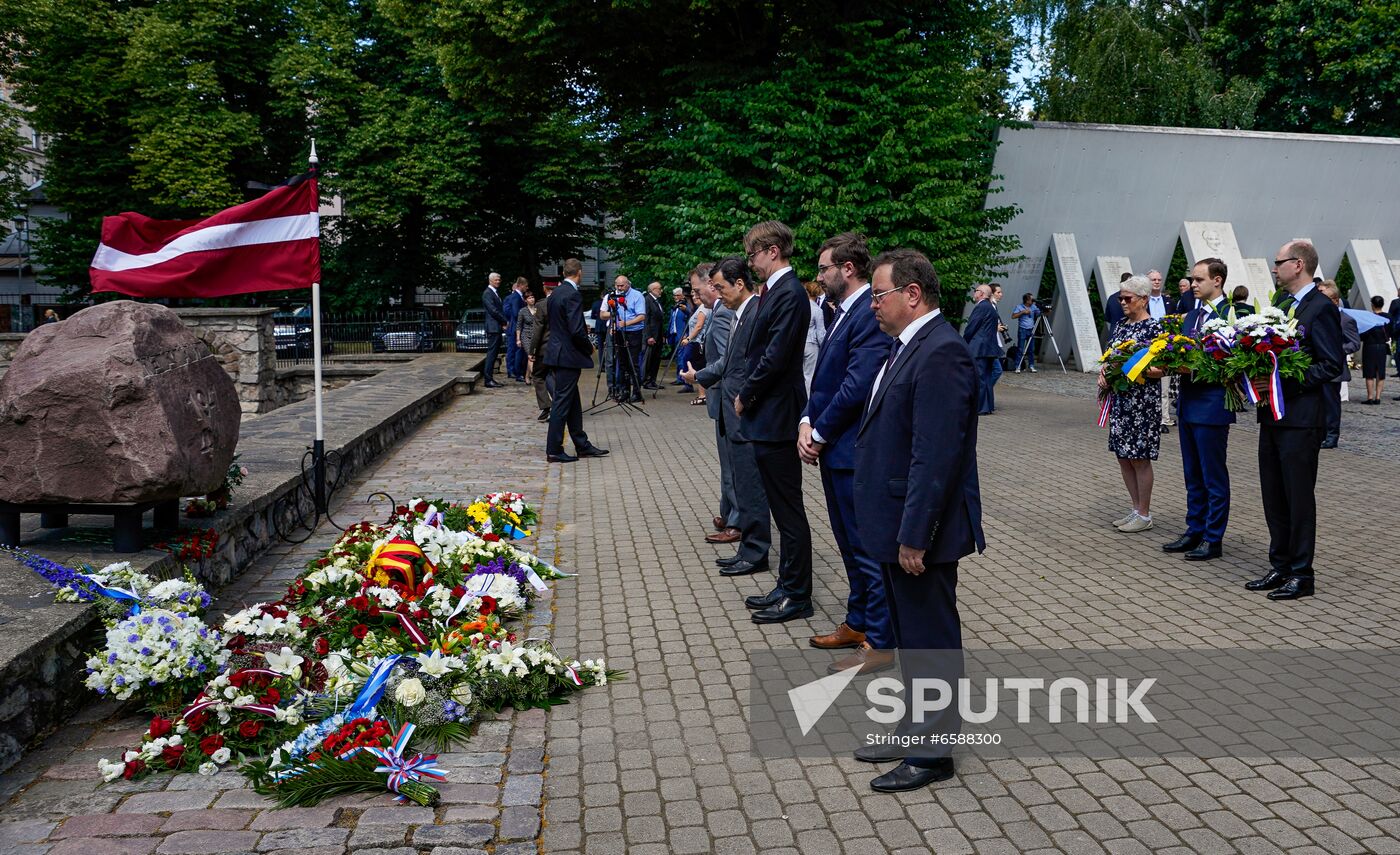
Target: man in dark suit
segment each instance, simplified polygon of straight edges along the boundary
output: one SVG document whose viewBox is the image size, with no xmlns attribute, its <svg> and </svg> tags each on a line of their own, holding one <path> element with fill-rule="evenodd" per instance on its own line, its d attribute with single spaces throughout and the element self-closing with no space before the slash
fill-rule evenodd
<svg viewBox="0 0 1400 855">
<path fill-rule="evenodd" d="M 1186 560 L 1203 561 L 1221 557 L 1223 537 L 1228 521 L 1230 502 L 1230 486 L 1226 455 L 1230 425 L 1236 422 L 1236 415 L 1225 408 L 1223 387 L 1218 384 L 1196 383 L 1185 370 L 1178 384 L 1178 428 L 1187 497 L 1186 532 L 1179 538 L 1162 546 L 1166 553 L 1185 553 Z M 1200 306 L 1185 314 L 1182 329 L 1187 336 L 1200 339 L 1204 325 L 1208 320 L 1228 318 L 1230 306 L 1223 293 L 1228 274 L 1227 264 L 1217 258 L 1207 258 L 1195 263 L 1189 280 Z"/>
<path fill-rule="evenodd" d="M 892 340 L 879 327 L 869 300 L 870 254 L 863 238 L 850 232 L 827 239 L 818 252 L 817 279 L 834 309 L 833 320 L 821 344 L 811 384 L 810 397 L 799 426 L 798 452 L 805 464 L 819 464 L 829 517 L 850 585 L 845 621 L 830 633 L 812 637 L 808 643 L 820 649 L 857 648 L 855 653 L 831 665 L 833 672 L 859 666 L 863 674 L 891 667 L 895 658 L 881 567 L 863 546 L 856 528 L 857 514 L 853 487 L 855 476 L 855 432 L 876 375 L 888 355 Z"/>
<path fill-rule="evenodd" d="M 724 304 L 710 274 L 718 266 L 712 263 L 704 263 L 693 269 L 690 275 L 692 293 L 702 295 L 702 303 L 710 308 L 702 339 L 704 367 L 697 370 L 689 360 L 681 377 L 690 385 L 698 383 L 706 389 L 714 387 L 723 376 L 727 350 L 735 322 L 735 312 Z M 707 533 L 704 539 L 710 543 L 739 543 L 742 537 L 737 502 L 735 496 L 732 457 L 721 423 L 725 396 L 717 392 L 706 397 L 707 414 L 715 423 L 716 442 L 719 460 L 720 490 L 719 514 L 713 519 L 714 531 Z"/>
<path fill-rule="evenodd" d="M 812 565 L 810 531 L 802 499 L 802 472 L 796 444 L 798 423 L 807 400 L 802 360 L 812 313 L 808 295 L 789 262 L 794 246 L 793 231 L 778 221 L 765 221 L 751 228 L 743 241 L 753 273 L 765 278 L 765 289 L 753 310 L 752 327 L 744 350 L 730 355 L 744 366 L 746 377 L 734 400 L 743 438 L 752 443 L 771 513 L 780 533 L 781 560 L 777 587 L 769 595 L 749 599 L 755 623 L 774 623 L 812 616 Z"/>
<path fill-rule="evenodd" d="M 1400 341 L 1400 294 L 1391 301 L 1388 310 L 1388 316 L 1392 340 L 1395 341 Z M 1400 359 L 1395 359 L 1396 376 L 1400 378 Z M 1396 395 L 1394 400 L 1400 400 L 1400 395 Z"/>
<path fill-rule="evenodd" d="M 645 304 L 646 322 L 644 332 L 644 360 L 642 388 L 652 390 L 660 389 L 656 381 L 660 365 L 667 314 L 661 303 L 662 286 L 659 281 L 653 281 L 649 285 L 645 294 Z M 708 279 L 708 269 L 713 265 L 705 265 L 706 269 L 705 279 Z"/>
<path fill-rule="evenodd" d="M 1302 381 L 1283 379 L 1284 417 L 1275 421 L 1270 407 L 1259 408 L 1259 472 L 1265 516 L 1270 533 L 1270 573 L 1245 585 L 1249 590 L 1268 590 L 1270 600 L 1289 600 L 1314 594 L 1314 555 L 1316 524 L 1315 488 L 1319 450 L 1325 429 L 1326 407 L 1323 399 L 1325 384 L 1339 372 L 1343 358 L 1339 309 L 1312 282 L 1317 263 L 1317 253 L 1310 241 L 1296 240 L 1282 246 L 1274 263 L 1275 277 L 1287 296 L 1281 309 L 1292 310 L 1302 332 L 1301 347 L 1312 359 Z M 1262 398 L 1268 396 L 1268 379 L 1256 378 L 1252 383 Z"/>
<path fill-rule="evenodd" d="M 956 603 L 957 563 L 967 554 L 984 549 L 976 459 L 978 378 L 970 350 L 939 310 L 939 280 L 932 264 L 919 252 L 903 249 L 883 253 L 874 263 L 872 303 L 880 328 L 896 340 L 878 374 L 856 436 L 854 488 L 861 542 L 882 568 L 895 642 L 901 653 L 907 699 L 915 679 L 956 679 L 961 676 L 962 631 Z M 922 750 L 885 746 L 862 747 L 855 756 L 868 762 L 903 761 L 898 767 L 872 780 L 872 788 L 883 793 L 910 790 L 954 776 L 951 748 L 925 743 Z M 956 699 L 940 717 L 925 718 L 924 723 L 901 722 L 897 734 L 924 737 L 957 732 Z M 937 661 L 915 651 L 942 651 Z"/>
<path fill-rule="evenodd" d="M 514 283 L 511 291 L 504 299 L 502 309 L 507 320 L 506 339 L 506 357 L 505 362 L 507 375 L 512 379 L 523 383 L 525 369 L 521 359 L 523 351 L 516 341 L 516 329 L 519 312 L 525 305 L 523 293 L 528 286 L 528 281 L 523 277 L 518 277 Z"/>
<path fill-rule="evenodd" d="M 1104 314 L 1106 329 L 1106 338 L 1111 338 L 1115 331 L 1117 326 L 1123 322 L 1125 317 L 1121 304 L 1117 297 L 1117 288 L 1109 295 L 1109 299 L 1104 309 Z M 1133 276 L 1131 272 L 1123 272 L 1120 278 L 1120 284 Z"/>
<path fill-rule="evenodd" d="M 501 278 L 499 273 L 491 272 L 488 278 L 488 287 L 483 291 L 482 301 L 486 316 L 485 325 L 487 349 L 484 365 L 485 388 L 494 388 L 504 385 L 494 380 L 496 361 L 500 354 L 503 334 L 509 324 L 505 313 L 502 299 L 498 292 Z"/>
<path fill-rule="evenodd" d="M 964 327 L 963 336 L 976 362 L 979 376 L 979 414 L 985 415 L 995 411 L 993 387 L 1001 372 L 1001 362 L 1004 352 L 999 346 L 997 335 L 1001 320 L 991 299 L 991 286 L 983 284 L 974 289 L 975 306 Z"/>
<path fill-rule="evenodd" d="M 772 539 L 769 504 L 756 459 L 754 444 L 745 437 L 735 402 L 749 375 L 744 357 L 750 342 L 759 298 L 753 292 L 752 277 L 744 258 L 729 257 L 714 266 L 711 281 L 725 306 L 734 312 L 733 326 L 718 366 L 711 361 L 694 378 L 713 389 L 717 382 L 718 388 L 710 398 L 719 398 L 718 428 L 722 437 L 721 454 L 727 454 L 733 486 L 734 526 L 740 530 L 739 546 L 734 556 L 716 560 L 722 576 L 739 576 L 769 570 L 768 557 Z"/>
<path fill-rule="evenodd" d="M 1326 279 L 1318 288 L 1338 307 L 1343 337 L 1342 351 L 1343 357 L 1340 373 L 1325 384 L 1324 398 L 1327 408 L 1325 433 L 1320 448 L 1331 449 L 1338 447 L 1341 422 L 1341 392 L 1352 378 L 1346 358 L 1360 349 L 1359 328 L 1356 319 L 1342 310 L 1343 304 L 1336 283 Z"/>
<path fill-rule="evenodd" d="M 1174 309 L 1174 313 L 1184 315 L 1200 307 L 1202 300 L 1196 294 L 1193 271 L 1192 276 L 1181 279 L 1178 284 L 1179 292 L 1179 298 Z M 1226 313 L 1228 315 L 1228 306 Z"/>
<path fill-rule="evenodd" d="M 599 457 L 610 453 L 592 444 L 584 431 L 578 384 L 581 369 L 592 367 L 592 346 L 583 317 L 583 306 L 578 287 L 583 264 L 576 258 L 568 258 L 563 265 L 563 280 L 548 300 L 546 319 L 547 332 L 543 347 L 543 364 L 548 367 L 553 378 L 553 395 L 547 438 L 547 459 L 551 462 L 574 462 L 580 457 Z M 569 455 L 564 451 L 563 437 L 566 425 L 578 456 Z"/>
</svg>

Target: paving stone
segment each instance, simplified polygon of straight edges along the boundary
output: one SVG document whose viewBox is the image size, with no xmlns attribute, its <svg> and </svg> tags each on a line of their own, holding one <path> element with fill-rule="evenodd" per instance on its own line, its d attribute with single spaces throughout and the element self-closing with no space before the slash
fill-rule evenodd
<svg viewBox="0 0 1400 855">
<path fill-rule="evenodd" d="M 324 828 L 334 823 L 338 812 L 336 808 L 319 806 L 306 808 L 288 808 L 261 812 L 250 827 L 255 830 L 308 829 Z"/>
<path fill-rule="evenodd" d="M 356 826 L 353 830 L 347 844 L 351 850 L 372 849 L 384 848 L 389 849 L 398 848 L 407 841 L 408 829 L 403 826 L 373 825 L 369 826 Z"/>
<path fill-rule="evenodd" d="M 429 846 L 462 847 L 478 846 L 491 840 L 495 830 L 492 826 L 481 824 L 455 824 L 453 825 L 426 825 L 415 828 L 412 834 L 412 844 L 420 848 Z"/>
<path fill-rule="evenodd" d="M 162 817 L 134 814 L 88 814 L 70 817 L 49 836 L 55 840 L 73 837 L 93 837 L 127 835 L 148 835 L 154 833 L 166 821 Z M 33 825 L 53 827 L 53 823 L 35 823 Z M 6 826 L 0 824 L 0 835 Z"/>
<path fill-rule="evenodd" d="M 510 841 L 533 838 L 538 834 L 540 827 L 540 813 L 538 808 L 530 806 L 520 806 L 516 807 L 508 807 L 500 813 L 499 836 L 502 840 Z"/>
<path fill-rule="evenodd" d="M 161 843 L 161 838 L 153 836 L 129 837 L 80 838 L 72 837 L 61 840 L 47 851 L 52 855 L 123 855 L 147 855 L 155 851 L 157 844 Z"/>
<path fill-rule="evenodd" d="M 410 825 L 430 824 L 434 822 L 435 814 L 432 808 L 413 805 L 397 805 L 395 806 L 377 806 L 366 809 L 357 819 L 356 827 L 383 825 L 402 827 Z"/>
<path fill-rule="evenodd" d="M 207 808 L 214 800 L 217 794 L 212 791 L 190 791 L 143 793 L 130 796 L 118 808 L 118 813 L 134 813 L 143 814 L 171 812 Z"/>
<path fill-rule="evenodd" d="M 312 828 L 290 828 L 267 832 L 258 843 L 258 851 L 270 851 L 284 849 L 303 849 L 344 843 L 350 835 L 351 830 L 347 828 L 335 828 L 316 827 Z"/>
<path fill-rule="evenodd" d="M 180 831 L 167 836 L 162 840 L 156 850 L 159 855 L 203 855 L 214 852 L 230 852 L 253 851 L 262 833 L 250 831 Z"/>
</svg>

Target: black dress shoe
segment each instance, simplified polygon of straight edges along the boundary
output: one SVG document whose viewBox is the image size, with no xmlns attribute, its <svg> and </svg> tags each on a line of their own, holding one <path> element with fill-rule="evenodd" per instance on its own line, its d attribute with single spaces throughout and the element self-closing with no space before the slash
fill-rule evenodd
<svg viewBox="0 0 1400 855">
<path fill-rule="evenodd" d="M 1334 449 L 1338 447 L 1338 439 L 1334 437 L 1327 437 L 1321 442 L 1319 447 L 1322 449 Z"/>
<path fill-rule="evenodd" d="M 542 409 L 537 417 L 537 421 L 542 422 L 548 421 L 551 412 L 547 409 Z"/>
<path fill-rule="evenodd" d="M 575 456 L 564 453 L 547 455 L 548 462 L 555 463 L 569 463 L 576 462 L 579 458 Z"/>
<path fill-rule="evenodd" d="M 748 596 L 745 600 L 745 604 L 748 609 L 757 611 L 768 608 L 783 598 L 780 589 L 776 589 L 768 594 Z"/>
<path fill-rule="evenodd" d="M 577 453 L 579 457 L 600 457 L 609 455 L 611 451 L 595 446 L 591 446 L 584 449 L 579 449 Z"/>
<path fill-rule="evenodd" d="M 721 568 L 719 572 L 721 576 L 727 576 L 725 577 L 748 575 L 759 572 L 765 572 L 771 569 L 768 563 L 765 561 L 757 563 L 741 560 L 728 566 Z"/>
<path fill-rule="evenodd" d="M 892 744 L 868 744 L 860 746 L 854 753 L 854 758 L 859 761 L 870 763 L 879 763 L 898 762 L 903 760 L 907 754 L 907 750 Z"/>
<path fill-rule="evenodd" d="M 1169 553 L 1186 552 L 1196 549 L 1202 542 L 1203 536 L 1199 534 L 1193 534 L 1187 533 L 1175 540 L 1162 545 L 1162 551 Z"/>
<path fill-rule="evenodd" d="M 1195 548 L 1185 554 L 1184 558 L 1189 561 L 1203 561 L 1216 559 L 1222 557 L 1223 552 L 1221 543 L 1202 542 Z"/>
<path fill-rule="evenodd" d="M 767 608 L 754 613 L 752 617 L 753 622 L 758 624 L 779 623 L 791 620 L 812 617 L 814 613 L 814 609 L 810 601 L 801 602 L 793 600 L 789 596 L 784 596 Z"/>
<path fill-rule="evenodd" d="M 878 792 L 891 793 L 915 790 L 933 783 L 951 779 L 955 774 L 953 758 L 942 758 L 935 761 L 933 767 L 911 766 L 906 760 L 894 769 L 873 779 L 870 784 L 871 788 Z"/>
<path fill-rule="evenodd" d="M 1288 578 L 1286 582 L 1276 590 L 1272 591 L 1267 595 L 1270 600 L 1290 600 L 1314 595 L 1314 578 L 1309 576 L 1293 576 Z"/>
<path fill-rule="evenodd" d="M 1271 591 L 1283 585 L 1289 578 L 1287 574 L 1276 570 L 1271 570 L 1265 577 L 1245 583 L 1245 588 L 1252 591 Z"/>
<path fill-rule="evenodd" d="M 729 557 L 716 559 L 715 564 L 722 568 L 731 566 L 742 560 L 737 555 Z"/>
<path fill-rule="evenodd" d="M 485 388 L 499 388 L 504 386 L 504 384 L 497 382 L 493 380 L 487 380 L 484 384 Z"/>
</svg>

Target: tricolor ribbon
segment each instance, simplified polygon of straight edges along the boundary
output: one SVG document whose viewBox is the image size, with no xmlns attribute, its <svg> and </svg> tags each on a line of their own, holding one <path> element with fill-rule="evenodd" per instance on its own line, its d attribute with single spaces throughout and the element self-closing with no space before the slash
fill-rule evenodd
<svg viewBox="0 0 1400 855">
<path fill-rule="evenodd" d="M 405 658 L 402 654 L 395 654 L 384 659 L 372 672 L 346 714 L 349 719 L 364 717 L 376 706 L 382 697 L 393 668 Z"/>
<path fill-rule="evenodd" d="M 403 784 L 408 781 L 420 782 L 425 778 L 440 782 L 446 780 L 446 772 L 437 770 L 437 754 L 416 754 L 411 758 L 403 757 L 415 728 L 413 723 L 404 723 L 389 748 L 369 747 L 364 749 L 382 763 L 374 771 L 388 774 L 387 788 L 396 794 L 396 800 L 405 804 L 409 799 L 399 794 Z"/>
<path fill-rule="evenodd" d="M 399 620 L 404 630 L 417 645 L 424 646 L 428 644 L 428 640 L 426 637 L 407 614 L 398 613 Z"/>
<path fill-rule="evenodd" d="M 183 720 L 222 702 L 217 698 L 207 699 L 197 701 L 189 706 L 180 716 Z M 254 712 L 272 717 L 276 715 L 277 707 L 263 704 L 251 704 L 249 705 L 235 705 L 231 709 Z"/>
<path fill-rule="evenodd" d="M 576 686 L 584 686 L 583 682 L 573 667 L 566 665 L 566 673 Z"/>
<path fill-rule="evenodd" d="M 523 530 L 509 523 L 504 523 L 503 528 L 504 532 L 509 535 L 514 539 L 523 539 L 529 537 L 531 533 L 527 530 Z"/>
<path fill-rule="evenodd" d="M 1107 427 L 1109 422 L 1109 417 L 1113 401 L 1113 395 L 1109 394 L 1104 397 L 1101 404 L 1099 416 L 1097 422 L 1097 426 L 1101 428 Z"/>
<path fill-rule="evenodd" d="M 425 568 L 425 576 L 435 573 L 436 568 L 427 558 L 418 544 L 411 539 L 397 537 L 382 545 L 372 556 L 366 567 L 367 572 L 379 567 L 396 572 L 407 586 L 411 588 L 415 587 L 418 581 L 414 574 L 414 561 L 421 560 Z"/>
<path fill-rule="evenodd" d="M 1283 420 L 1285 412 L 1284 398 L 1277 354 L 1270 350 L 1269 355 L 1271 362 L 1271 372 L 1269 378 L 1269 403 L 1275 421 Z"/>
<path fill-rule="evenodd" d="M 91 585 L 95 593 L 119 601 L 128 601 L 132 603 L 129 614 L 137 614 L 141 612 L 140 597 L 133 591 L 113 587 L 109 587 L 98 581 L 93 576 L 83 573 L 76 573 L 77 576 Z"/>
</svg>

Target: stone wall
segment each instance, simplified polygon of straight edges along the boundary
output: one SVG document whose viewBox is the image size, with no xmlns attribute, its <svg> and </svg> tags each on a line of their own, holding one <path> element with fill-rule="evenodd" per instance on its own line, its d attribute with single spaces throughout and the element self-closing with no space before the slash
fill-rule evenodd
<svg viewBox="0 0 1400 855">
<path fill-rule="evenodd" d="M 0 376 L 4 373 L 26 335 L 22 333 L 0 333 Z"/>
<path fill-rule="evenodd" d="M 182 308 L 174 310 L 195 336 L 207 344 L 236 384 L 243 414 L 249 415 L 267 412 L 280 405 L 277 400 L 273 308 L 242 309 L 236 308 Z"/>
</svg>

